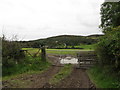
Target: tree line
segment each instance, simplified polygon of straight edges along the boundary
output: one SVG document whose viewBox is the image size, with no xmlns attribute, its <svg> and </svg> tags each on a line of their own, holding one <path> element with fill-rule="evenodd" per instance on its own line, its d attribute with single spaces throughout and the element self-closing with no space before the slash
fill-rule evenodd
<svg viewBox="0 0 120 90">
<path fill-rule="evenodd" d="M 112 70 L 118 72 L 120 71 L 120 2 L 104 2 L 101 6 L 101 23 L 100 27 L 105 35 L 102 37 L 100 39 L 97 45 L 96 51 L 98 55 L 99 59 L 99 64 L 103 66 L 109 65 L 108 66 L 112 67 Z"/>
<path fill-rule="evenodd" d="M 80 36 L 66 35 L 59 35 L 61 36 L 49 37 L 51 38 L 42 39 L 31 41 L 21 41 L 20 44 L 24 47 L 25 47 L 29 48 L 27 47 L 32 48 L 30 47 L 35 48 L 39 48 L 41 44 L 42 45 L 46 45 L 48 49 L 49 48 L 69 48 L 70 45 L 72 49 L 73 48 L 76 48 L 73 46 L 79 46 L 80 44 L 91 45 L 89 44 L 94 44 L 98 42 L 98 38 L 102 35 L 88 36 L 89 37 L 85 36 Z"/>
</svg>

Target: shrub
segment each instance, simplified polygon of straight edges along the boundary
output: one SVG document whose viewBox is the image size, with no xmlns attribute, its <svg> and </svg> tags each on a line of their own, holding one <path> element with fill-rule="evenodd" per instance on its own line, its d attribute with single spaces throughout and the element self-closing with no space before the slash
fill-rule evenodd
<svg viewBox="0 0 120 90">
<path fill-rule="evenodd" d="M 102 37 L 98 43 L 96 50 L 99 58 L 99 60 L 102 65 L 111 64 L 115 66 L 115 68 L 119 69 L 120 67 L 120 26 L 116 28 L 114 28 L 110 31 L 105 34 L 106 35 Z"/>
<path fill-rule="evenodd" d="M 21 48 L 19 44 L 15 41 L 10 41 L 6 40 L 3 36 L 2 41 L 2 62 L 3 68 L 4 68 L 8 67 L 13 66 L 18 63 L 20 62 L 21 58 L 25 57 L 24 56 L 24 54 L 21 50 Z"/>
</svg>

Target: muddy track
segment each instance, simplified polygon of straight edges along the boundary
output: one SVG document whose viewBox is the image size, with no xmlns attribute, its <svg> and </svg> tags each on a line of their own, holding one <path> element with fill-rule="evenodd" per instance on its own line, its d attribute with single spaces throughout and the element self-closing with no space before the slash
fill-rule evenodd
<svg viewBox="0 0 120 90">
<path fill-rule="evenodd" d="M 11 79 L 14 80 L 19 80 L 23 82 L 25 82 L 29 81 L 30 83 L 28 85 L 27 84 L 25 88 L 95 88 L 95 87 L 91 82 L 86 72 L 86 70 L 82 69 L 76 69 L 76 68 L 74 65 L 72 73 L 69 76 L 62 80 L 58 83 L 54 85 L 50 85 L 49 82 L 49 81 L 53 76 L 59 72 L 62 67 L 58 67 L 61 66 L 59 62 L 59 56 L 48 56 L 49 60 L 51 61 L 53 65 L 46 71 L 42 73 L 38 74 L 27 75 L 17 78 Z M 3 87 L 7 87 L 10 88 L 15 87 L 19 88 L 20 87 L 19 84 L 13 84 L 12 85 L 11 80 L 7 80 L 9 81 L 3 81 Z"/>
<path fill-rule="evenodd" d="M 86 72 L 86 69 L 79 69 L 75 68 L 78 66 L 74 65 L 72 73 L 67 77 L 64 79 L 60 81 L 62 82 L 60 82 L 55 85 L 50 85 L 48 84 L 44 87 L 51 88 L 90 88 L 88 89 L 93 88 L 97 88 L 95 86 L 90 80 Z M 53 63 L 54 61 L 56 59 L 53 59 Z M 57 57 L 56 58 L 57 60 Z M 58 64 L 59 66 L 59 63 Z"/>
<path fill-rule="evenodd" d="M 74 68 L 71 74 L 72 75 L 70 75 L 66 78 L 64 79 L 59 83 L 55 85 L 52 86 L 55 88 L 95 88 L 95 87 L 91 82 L 86 72 L 86 70 L 82 69 L 78 69 Z"/>
<path fill-rule="evenodd" d="M 44 88 L 44 85 L 45 87 L 48 83 L 50 79 L 51 77 L 52 79 L 52 76 L 59 72 L 60 68 L 61 67 L 56 67 L 52 66 L 49 70 L 39 75 L 33 77 L 33 80 L 35 80 L 34 83 L 29 87 L 32 88 Z"/>
<path fill-rule="evenodd" d="M 19 84 L 18 83 L 14 84 L 13 81 L 19 81 L 17 80 L 22 81 L 20 82 L 26 84 L 26 86 L 23 88 L 45 88 L 43 87 L 48 86 L 49 81 L 52 77 L 53 76 L 60 71 L 61 67 L 59 67 L 60 65 L 59 60 L 58 62 L 59 58 L 57 57 L 51 56 L 49 57 L 48 57 L 51 62 L 53 65 L 46 71 L 42 73 L 38 74 L 24 75 L 20 77 L 16 78 L 13 78 L 9 80 L 3 81 L 2 82 L 2 87 L 5 88 L 14 88 L 12 87 L 16 88 L 20 88 L 23 87 Z M 28 85 L 27 84 L 27 82 L 29 82 Z"/>
</svg>

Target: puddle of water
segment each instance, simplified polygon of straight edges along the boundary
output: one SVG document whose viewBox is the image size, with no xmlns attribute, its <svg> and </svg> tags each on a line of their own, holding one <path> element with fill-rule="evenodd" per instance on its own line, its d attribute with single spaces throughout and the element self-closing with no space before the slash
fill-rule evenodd
<svg viewBox="0 0 120 90">
<path fill-rule="evenodd" d="M 78 59 L 77 58 L 67 57 L 65 58 L 61 58 L 60 61 L 61 64 L 78 64 Z"/>
<path fill-rule="evenodd" d="M 60 63 L 63 64 L 78 64 L 78 59 L 76 58 L 70 57 L 66 57 L 64 58 L 58 58 L 60 59 Z M 80 62 L 80 64 L 86 63 L 84 64 L 90 64 L 89 60 L 88 62 Z"/>
</svg>

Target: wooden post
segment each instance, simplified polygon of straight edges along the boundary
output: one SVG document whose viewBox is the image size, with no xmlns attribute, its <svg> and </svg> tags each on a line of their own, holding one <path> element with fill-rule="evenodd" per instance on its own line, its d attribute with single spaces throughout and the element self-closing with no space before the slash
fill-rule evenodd
<svg viewBox="0 0 120 90">
<path fill-rule="evenodd" d="M 79 69 L 81 65 L 80 64 L 80 56 L 78 59 L 78 67 Z"/>
<path fill-rule="evenodd" d="M 42 61 L 46 62 L 46 53 L 45 46 L 42 46 L 41 49 L 41 57 Z"/>
<path fill-rule="evenodd" d="M 81 59 L 79 53 L 77 53 L 78 63 L 78 67 L 79 69 L 81 65 L 80 64 Z"/>
</svg>

